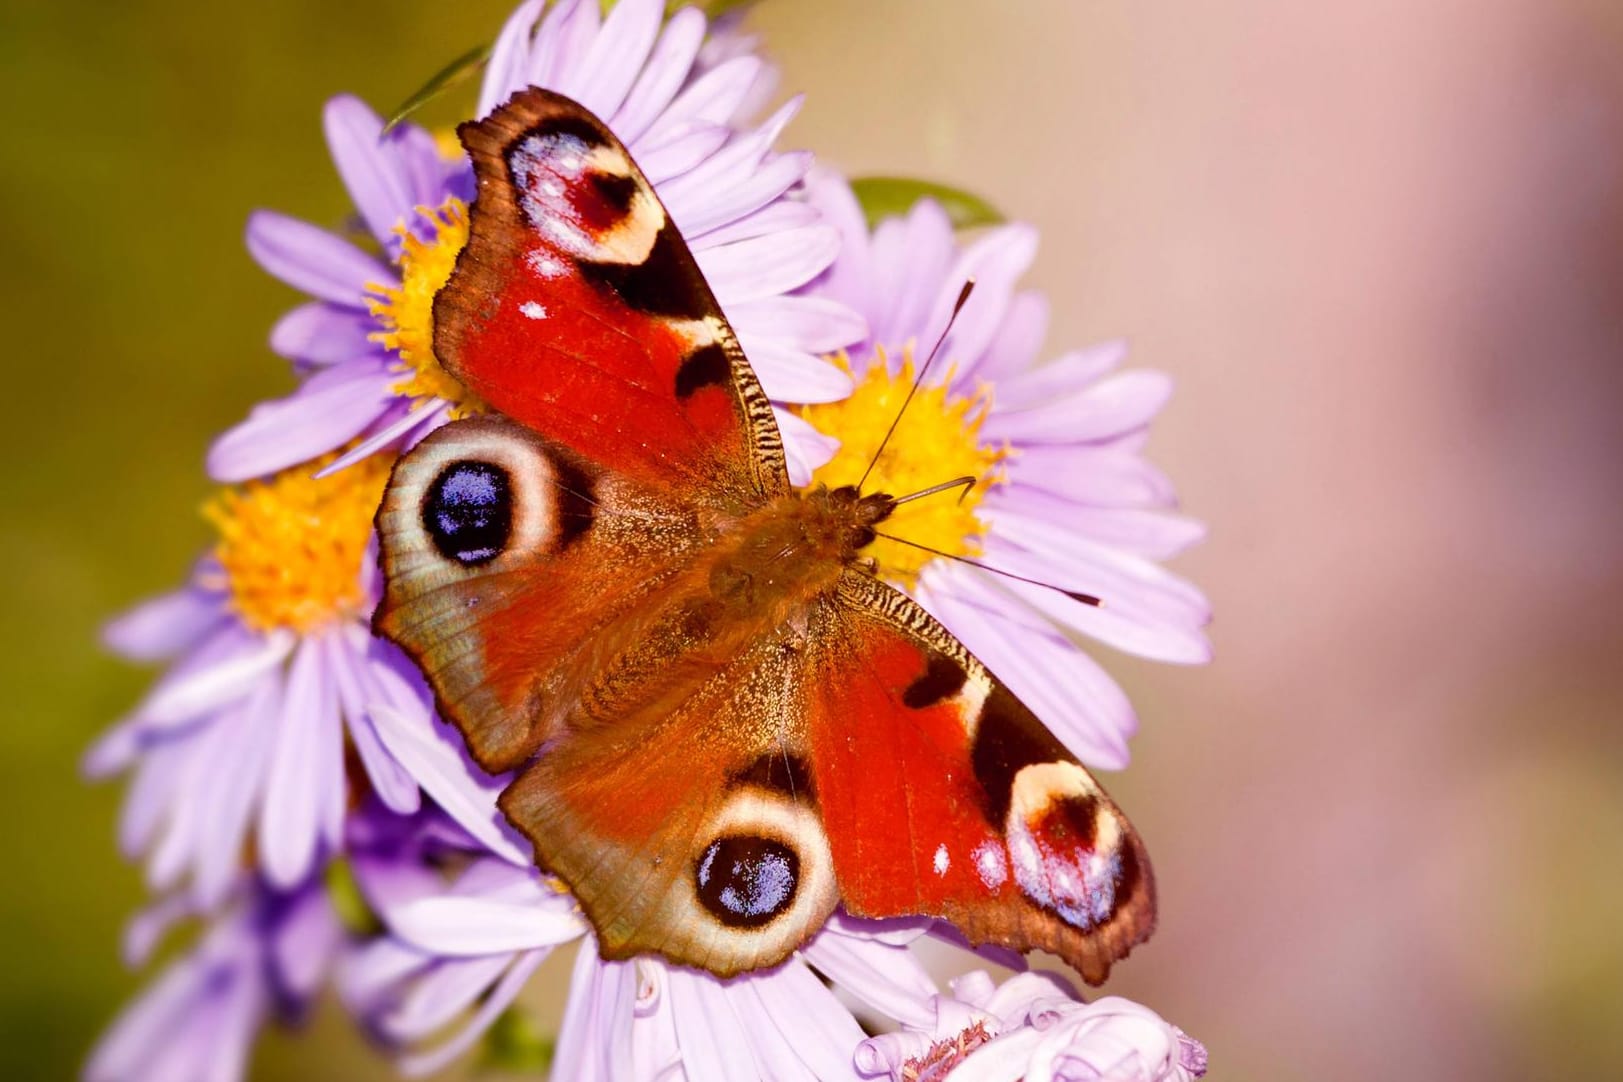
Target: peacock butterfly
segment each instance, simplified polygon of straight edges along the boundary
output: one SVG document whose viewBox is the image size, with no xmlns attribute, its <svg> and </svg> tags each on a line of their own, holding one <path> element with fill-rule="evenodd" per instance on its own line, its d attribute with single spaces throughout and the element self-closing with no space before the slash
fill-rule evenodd
<svg viewBox="0 0 1623 1082">
<path fill-rule="evenodd" d="M 837 904 L 862 917 L 925 915 L 948 921 L 973 942 L 1054 951 L 1095 984 L 1154 927 L 1153 872 L 1138 835 L 1101 787 L 1005 687 L 923 608 L 877 577 L 864 551 L 897 499 L 852 488 L 793 490 L 771 407 L 678 230 L 617 137 L 576 102 L 532 88 L 459 133 L 477 172 L 469 241 L 434 305 L 437 359 L 494 412 L 444 425 L 397 462 L 377 518 L 386 585 L 375 627 L 416 659 L 477 763 L 490 772 L 518 771 L 499 807 L 533 845 L 537 862 L 571 888 L 609 959 L 650 952 L 724 976 L 778 963 L 819 929 Z"/>
</svg>

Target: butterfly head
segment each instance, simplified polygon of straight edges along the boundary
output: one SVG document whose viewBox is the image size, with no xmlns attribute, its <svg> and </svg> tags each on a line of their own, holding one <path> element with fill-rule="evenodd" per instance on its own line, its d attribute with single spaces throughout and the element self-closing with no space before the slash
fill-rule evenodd
<svg viewBox="0 0 1623 1082">
<path fill-rule="evenodd" d="M 875 527 L 891 515 L 896 505 L 895 499 L 887 494 L 879 493 L 862 494 L 856 486 L 847 485 L 831 489 L 819 486 L 807 494 L 807 499 L 825 521 L 833 549 L 842 563 L 849 563 L 858 559 L 862 551 L 879 537 Z"/>
</svg>

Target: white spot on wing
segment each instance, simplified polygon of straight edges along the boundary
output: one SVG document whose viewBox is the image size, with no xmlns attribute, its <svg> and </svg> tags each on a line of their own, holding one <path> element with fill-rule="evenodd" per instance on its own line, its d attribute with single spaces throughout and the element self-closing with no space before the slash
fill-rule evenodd
<svg viewBox="0 0 1623 1082">
<path fill-rule="evenodd" d="M 1002 847 L 996 841 L 986 840 L 974 849 L 973 858 L 978 876 L 987 888 L 994 891 L 1001 887 L 1007 879 L 1008 872 L 1007 863 Z"/>
<path fill-rule="evenodd" d="M 521 313 L 530 319 L 537 320 L 545 319 L 548 314 L 546 308 L 540 304 L 534 301 L 526 301 L 520 307 Z"/>
<path fill-rule="evenodd" d="M 950 858 L 946 845 L 941 843 L 935 851 L 933 859 L 933 869 L 938 876 L 944 876 L 950 865 Z"/>
<path fill-rule="evenodd" d="M 527 254 L 525 258 L 529 267 L 539 275 L 545 278 L 556 278 L 564 273 L 564 267 L 557 259 L 553 257 L 544 249 L 532 249 Z"/>
</svg>

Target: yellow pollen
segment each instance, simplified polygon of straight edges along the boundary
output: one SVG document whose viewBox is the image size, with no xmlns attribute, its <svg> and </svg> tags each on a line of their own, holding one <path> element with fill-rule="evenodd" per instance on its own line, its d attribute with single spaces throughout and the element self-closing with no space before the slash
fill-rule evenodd
<svg viewBox="0 0 1623 1082">
<path fill-rule="evenodd" d="M 329 455 L 263 479 L 224 489 L 204 505 L 203 514 L 220 532 L 215 554 L 223 568 L 232 608 L 247 626 L 263 632 L 283 627 L 304 633 L 333 621 L 365 616 L 366 592 L 361 581 L 363 560 L 393 456 L 377 454 L 322 480 L 311 476 L 337 456 Z"/>
<path fill-rule="evenodd" d="M 982 445 L 978 433 L 991 405 L 991 386 L 983 385 L 967 396 L 950 395 L 946 384 L 920 386 L 863 486 L 864 491 L 904 496 L 961 476 L 973 476 L 978 482 L 961 502 L 956 489 L 904 504 L 878 528 L 883 532 L 953 555 L 976 555 L 986 527 L 975 511 L 989 485 L 1005 482 L 999 465 L 1011 454 L 1007 448 Z M 916 374 L 909 345 L 899 375 L 890 375 L 883 350 L 878 350 L 872 366 L 849 397 L 838 402 L 799 407 L 797 413 L 821 431 L 842 440 L 837 456 L 816 471 L 812 481 L 831 488 L 858 483 L 906 398 Z M 931 553 L 881 538 L 870 549 L 884 575 L 911 587 L 921 569 L 933 558 Z M 848 359 L 841 353 L 835 361 L 849 368 Z"/>
<path fill-rule="evenodd" d="M 433 299 L 451 275 L 458 254 L 468 241 L 469 227 L 466 203 L 452 195 L 437 209 L 421 207 L 417 210 L 435 224 L 435 238 L 425 243 L 403 224 L 394 229 L 403 241 L 399 262 L 402 282 L 398 288 L 375 284 L 368 285 L 370 310 L 384 329 L 369 336 L 397 354 L 402 381 L 393 387 L 396 393 L 416 399 L 436 398 L 453 404 L 453 418 L 482 411 L 483 405 L 440 366 L 433 352 Z"/>
</svg>

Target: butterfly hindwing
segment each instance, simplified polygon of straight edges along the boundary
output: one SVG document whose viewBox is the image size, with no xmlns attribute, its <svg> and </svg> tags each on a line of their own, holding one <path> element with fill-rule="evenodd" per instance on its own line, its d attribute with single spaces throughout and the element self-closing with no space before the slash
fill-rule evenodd
<svg viewBox="0 0 1623 1082">
<path fill-rule="evenodd" d="M 697 517 L 658 489 L 608 472 L 506 419 L 491 416 L 457 421 L 434 432 L 397 463 L 377 518 L 385 590 L 373 623 L 415 658 L 437 693 L 443 715 L 462 729 L 474 758 L 488 770 L 500 772 L 524 762 L 558 726 L 579 685 L 595 632 L 646 601 L 702 541 Z"/>
<path fill-rule="evenodd" d="M 685 242 L 650 185 L 613 133 L 579 104 L 542 89 L 521 91 L 484 120 L 463 124 L 458 131 L 473 161 L 478 191 L 470 213 L 470 239 L 434 303 L 435 353 L 443 367 L 492 408 L 602 466 L 646 482 L 681 488 L 696 498 L 728 495 L 747 501 L 788 490 L 780 437 L 768 402 Z"/>
<path fill-rule="evenodd" d="M 803 689 L 800 657 L 787 638 L 769 635 L 726 662 L 715 662 L 695 690 L 673 702 L 657 698 L 621 711 L 615 725 L 581 732 L 547 750 L 502 795 L 499 806 L 532 841 L 539 863 L 566 882 L 593 924 L 604 957 L 620 958 L 650 951 L 724 976 L 777 963 L 821 927 L 838 902 L 829 843 L 817 816 L 800 728 Z"/>
<path fill-rule="evenodd" d="M 861 572 L 847 571 L 837 594 L 820 611 L 811 647 L 807 728 L 814 778 L 843 900 L 851 912 L 871 918 L 924 913 L 945 919 L 974 941 L 1056 952 L 1094 984 L 1104 979 L 1112 963 L 1153 931 L 1155 909 L 1153 873 L 1136 831 L 1093 778 L 1010 692 L 928 613 L 898 591 Z"/>
</svg>

